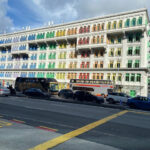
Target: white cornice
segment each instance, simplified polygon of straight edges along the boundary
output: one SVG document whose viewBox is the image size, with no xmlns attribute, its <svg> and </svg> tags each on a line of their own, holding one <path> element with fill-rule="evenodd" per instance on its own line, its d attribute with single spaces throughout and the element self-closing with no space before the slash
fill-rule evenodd
<svg viewBox="0 0 150 150">
<path fill-rule="evenodd" d="M 39 31 L 39 32 L 41 31 L 42 33 L 42 30 L 47 30 L 51 29 L 54 30 L 56 28 L 62 28 L 70 25 L 74 25 L 77 26 L 77 25 L 82 23 L 85 24 L 86 22 L 90 22 L 98 20 L 109 19 L 109 18 L 122 16 L 132 14 L 144 12 L 146 12 L 146 13 L 148 17 L 148 12 L 146 8 L 141 8 L 143 9 L 140 9 L 132 11 L 128 11 L 120 13 L 113 14 L 109 15 L 101 16 L 102 17 L 97 17 L 86 19 L 81 20 L 77 21 L 75 21 L 67 23 L 60 24 L 51 26 L 44 27 L 32 29 L 30 30 L 26 30 L 20 31 L 13 33 L 4 34 L 0 35 L 0 37 L 4 37 L 10 35 L 10 36 L 14 35 L 17 36 L 17 35 L 22 33 L 22 34 L 34 32 Z M 149 16 L 148 18 L 148 22 L 150 22 L 149 20 Z"/>
</svg>

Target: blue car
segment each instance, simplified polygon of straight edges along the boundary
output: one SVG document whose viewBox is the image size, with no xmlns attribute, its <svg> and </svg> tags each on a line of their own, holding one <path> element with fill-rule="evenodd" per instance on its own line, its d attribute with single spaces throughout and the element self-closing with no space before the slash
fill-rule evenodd
<svg viewBox="0 0 150 150">
<path fill-rule="evenodd" d="M 136 96 L 138 97 L 130 98 L 128 99 L 127 104 L 129 106 L 132 108 L 137 108 L 146 110 L 150 110 L 150 98 L 141 96 Z"/>
</svg>

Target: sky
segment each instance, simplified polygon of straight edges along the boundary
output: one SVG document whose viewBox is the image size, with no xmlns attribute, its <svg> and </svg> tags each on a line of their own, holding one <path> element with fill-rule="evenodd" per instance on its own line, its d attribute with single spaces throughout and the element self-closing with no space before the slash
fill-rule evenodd
<svg viewBox="0 0 150 150">
<path fill-rule="evenodd" d="M 149 16 L 150 14 L 150 4 L 149 0 L 0 0 L 0 33 L 11 32 L 12 32 L 23 29 L 27 26 L 31 26 L 29 27 L 34 28 L 45 26 L 48 25 L 49 20 L 50 21 L 55 23 L 53 24 L 58 24 L 63 23 L 89 18 L 111 14 L 127 11 L 134 10 L 141 8 L 147 8 L 149 11 Z"/>
</svg>

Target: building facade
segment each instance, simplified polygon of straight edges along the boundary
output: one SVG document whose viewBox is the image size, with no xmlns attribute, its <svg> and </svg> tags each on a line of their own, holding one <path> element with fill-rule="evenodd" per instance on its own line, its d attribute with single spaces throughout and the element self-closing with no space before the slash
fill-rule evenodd
<svg viewBox="0 0 150 150">
<path fill-rule="evenodd" d="M 67 88 L 70 79 L 90 79 L 113 80 L 117 90 L 124 92 L 132 96 L 139 95 L 147 96 L 148 92 L 149 79 L 150 37 L 149 19 L 147 9 L 138 10 L 95 18 L 84 20 L 58 25 L 54 25 L 42 28 L 29 30 L 20 31 L 15 33 L 0 35 L 0 83 L 6 86 L 10 84 L 14 84 L 16 77 L 35 77 L 56 78 L 59 82 L 59 88 Z"/>
</svg>

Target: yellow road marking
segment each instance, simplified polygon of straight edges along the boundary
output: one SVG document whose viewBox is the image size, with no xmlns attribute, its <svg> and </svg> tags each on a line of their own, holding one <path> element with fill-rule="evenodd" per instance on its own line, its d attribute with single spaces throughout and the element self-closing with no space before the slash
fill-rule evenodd
<svg viewBox="0 0 150 150">
<path fill-rule="evenodd" d="M 0 125 L 3 126 L 11 126 L 13 124 L 8 122 L 2 121 L 0 120 Z"/>
<path fill-rule="evenodd" d="M 65 142 L 66 141 L 70 140 L 70 139 L 86 132 L 94 128 L 107 122 L 115 118 L 124 114 L 128 112 L 129 111 L 125 110 L 107 117 L 93 123 L 87 125 L 78 129 L 63 135 L 53 139 L 42 144 L 36 146 L 36 147 L 29 149 L 32 150 L 47 150 L 48 148 L 52 148 L 60 144 Z"/>
<path fill-rule="evenodd" d="M 136 111 L 128 111 L 132 113 L 147 115 L 150 115 L 150 113 L 144 112 L 142 112 L 138 111 L 140 112 Z"/>
</svg>

